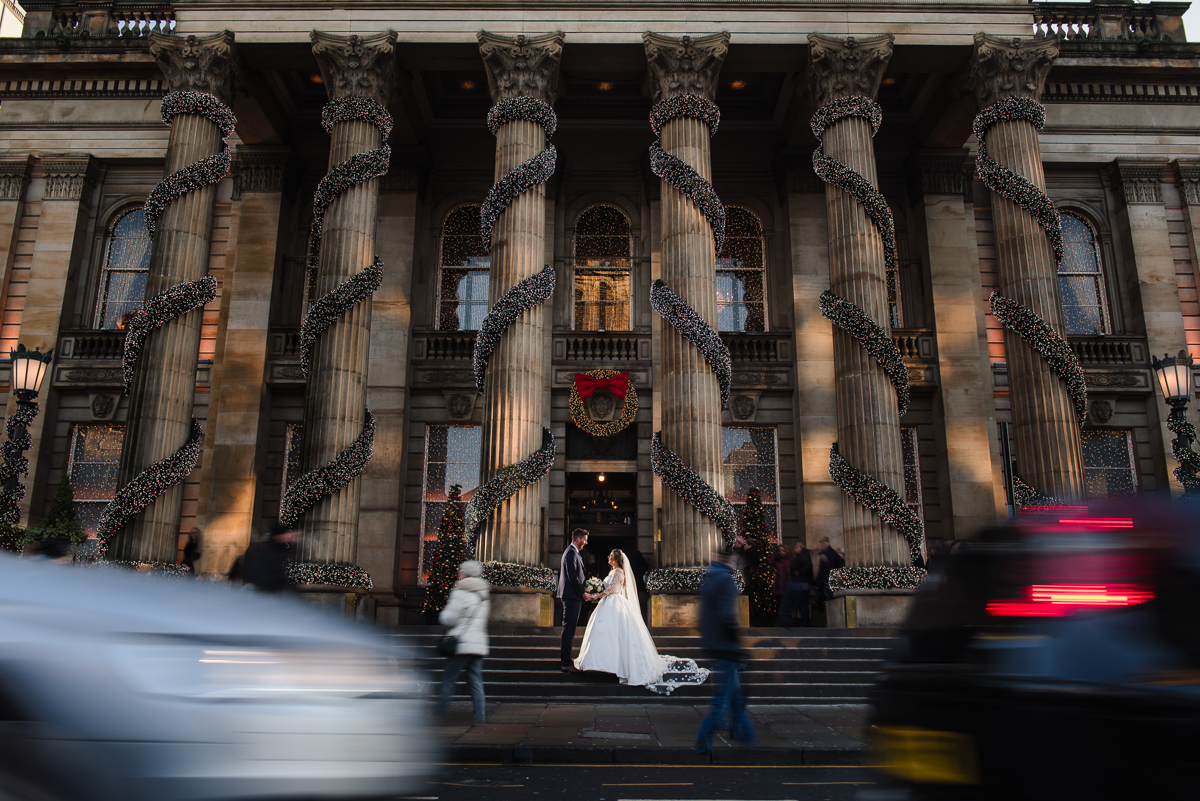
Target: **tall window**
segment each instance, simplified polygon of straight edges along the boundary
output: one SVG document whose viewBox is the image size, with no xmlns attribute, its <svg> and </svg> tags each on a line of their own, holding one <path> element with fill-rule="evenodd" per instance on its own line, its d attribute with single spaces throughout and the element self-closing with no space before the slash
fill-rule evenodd
<svg viewBox="0 0 1200 801">
<path fill-rule="evenodd" d="M 774 532 L 777 539 L 779 530 L 778 499 L 778 469 L 776 431 L 775 427 L 724 427 L 722 431 L 724 484 L 725 496 L 733 505 L 740 529 L 747 494 L 752 487 L 757 487 L 766 513 L 768 530 Z"/>
<path fill-rule="evenodd" d="M 444 223 L 441 240 L 441 271 L 439 297 L 438 328 L 444 330 L 478 330 L 487 312 L 489 281 L 490 253 L 485 247 L 481 232 L 480 209 L 478 205 L 461 206 L 449 214 Z"/>
<path fill-rule="evenodd" d="M 1083 430 L 1082 436 L 1085 488 L 1088 498 L 1099 498 L 1134 495 L 1137 491 L 1137 482 L 1131 432 L 1119 430 Z"/>
<path fill-rule="evenodd" d="M 139 208 L 125 213 L 114 222 L 107 237 L 95 322 L 95 328 L 111 330 L 124 329 L 130 317 L 143 306 L 150 263 L 152 242 L 146 230 L 143 210 Z"/>
<path fill-rule="evenodd" d="M 920 459 L 918 447 L 918 432 L 916 427 L 905 427 L 901 429 L 905 495 L 906 505 L 924 520 L 923 508 Z"/>
<path fill-rule="evenodd" d="M 766 330 L 765 315 L 764 243 L 761 223 L 754 214 L 740 207 L 726 206 L 726 237 L 724 246 L 717 260 L 718 330 L 725 332 L 760 332 Z"/>
<path fill-rule="evenodd" d="M 72 430 L 68 469 L 74 493 L 76 517 L 89 537 L 95 536 L 101 516 L 106 505 L 114 497 L 117 484 L 117 473 L 124 430 L 124 426 L 117 424 L 75 425 Z"/>
<path fill-rule="evenodd" d="M 1059 285 L 1066 331 L 1069 335 L 1083 336 L 1110 333 L 1110 328 L 1105 299 L 1104 281 L 1101 269 L 1097 237 L 1091 224 L 1076 214 L 1064 212 L 1059 215 L 1062 225 L 1064 256 L 1058 268 Z"/>
<path fill-rule="evenodd" d="M 586 331 L 630 330 L 630 298 L 632 241 L 631 226 L 625 215 L 614 206 L 598 205 L 586 209 L 576 221 L 574 263 L 575 267 L 574 310 L 575 330 Z"/>
<path fill-rule="evenodd" d="M 284 452 L 285 456 L 281 481 L 281 493 L 286 491 L 290 483 L 301 475 L 300 463 L 303 426 L 303 422 L 290 422 L 286 424 L 284 444 Z"/>
<path fill-rule="evenodd" d="M 421 552 L 419 558 L 421 569 L 420 583 L 426 583 L 429 570 L 425 560 L 425 543 L 435 541 L 451 486 L 457 484 L 461 486 L 463 500 L 469 500 L 478 486 L 480 474 L 481 426 L 455 426 L 435 425 L 427 427 L 423 495 Z"/>
</svg>

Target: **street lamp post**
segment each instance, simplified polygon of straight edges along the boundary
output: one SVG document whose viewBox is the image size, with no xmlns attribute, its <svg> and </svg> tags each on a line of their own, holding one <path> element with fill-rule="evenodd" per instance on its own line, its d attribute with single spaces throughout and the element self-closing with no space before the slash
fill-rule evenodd
<svg viewBox="0 0 1200 801">
<path fill-rule="evenodd" d="M 1200 456 L 1191 447 L 1197 436 L 1196 428 L 1186 419 L 1186 408 L 1191 396 L 1193 359 L 1186 350 L 1181 350 L 1176 357 L 1165 355 L 1162 360 L 1152 356 L 1152 363 L 1165 399 L 1171 410 L 1166 425 L 1169 431 L 1176 435 L 1172 443 L 1172 452 L 1179 464 L 1173 474 L 1184 488 L 1184 500 L 1195 500 L 1200 498 Z"/>
<path fill-rule="evenodd" d="M 32 443 L 27 429 L 38 413 L 38 405 L 35 401 L 52 358 L 53 348 L 43 354 L 39 348 L 32 351 L 26 349 L 24 345 L 18 344 L 17 350 L 10 350 L 10 384 L 17 401 L 17 411 L 6 420 L 8 439 L 3 446 L 3 461 L 0 465 L 0 479 L 3 483 L 3 488 L 0 492 L 0 523 L 15 525 L 20 522 L 20 501 L 24 498 L 26 490 L 19 480 L 19 476 L 28 474 L 28 460 L 22 453 L 31 447 Z"/>
</svg>

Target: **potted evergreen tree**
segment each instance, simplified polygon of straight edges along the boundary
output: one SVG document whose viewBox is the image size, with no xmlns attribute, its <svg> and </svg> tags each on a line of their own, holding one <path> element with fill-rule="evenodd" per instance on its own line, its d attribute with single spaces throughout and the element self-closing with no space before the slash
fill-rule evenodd
<svg viewBox="0 0 1200 801">
<path fill-rule="evenodd" d="M 37 527 L 28 530 L 25 541 L 49 539 L 61 539 L 70 542 L 73 546 L 86 541 L 87 537 L 82 525 L 76 520 L 73 488 L 68 474 L 64 473 L 57 485 L 49 510 Z"/>
<path fill-rule="evenodd" d="M 438 614 L 445 606 L 457 579 L 458 568 L 466 558 L 465 531 L 464 521 L 465 505 L 461 498 L 461 486 L 456 484 L 450 488 L 448 500 L 438 527 L 437 540 L 427 545 L 430 571 L 422 612 L 430 622 L 436 622 Z"/>
</svg>

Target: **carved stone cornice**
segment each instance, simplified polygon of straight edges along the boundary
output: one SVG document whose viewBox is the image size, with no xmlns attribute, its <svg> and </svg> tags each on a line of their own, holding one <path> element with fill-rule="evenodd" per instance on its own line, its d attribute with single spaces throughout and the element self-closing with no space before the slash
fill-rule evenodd
<svg viewBox="0 0 1200 801">
<path fill-rule="evenodd" d="M 648 65 L 647 93 L 655 104 L 674 95 L 693 94 L 715 101 L 720 70 L 727 53 L 731 34 L 725 31 L 697 38 L 686 36 L 675 38 L 648 31 L 642 37 Z"/>
<path fill-rule="evenodd" d="M 1020 39 L 1003 39 L 980 33 L 974 37 L 975 45 L 968 81 L 975 96 L 978 109 L 983 109 L 1000 100 L 1011 97 L 1021 97 L 1040 100 L 1048 73 L 1059 52 L 1056 38 Z"/>
<path fill-rule="evenodd" d="M 57 200 L 80 201 L 84 198 L 88 189 L 95 184 L 99 176 L 99 166 L 95 159 L 90 156 L 81 157 L 47 157 L 40 160 L 45 180 L 44 200 Z"/>
<path fill-rule="evenodd" d="M 1163 204 L 1162 179 L 1168 163 L 1164 162 L 1140 162 L 1118 161 L 1114 162 L 1112 175 L 1127 204 Z"/>
<path fill-rule="evenodd" d="M 910 158 L 907 166 L 910 200 L 915 203 L 922 195 L 951 195 L 964 196 L 967 192 L 969 177 L 966 171 L 967 148 L 961 149 L 925 150 L 915 152 Z"/>
<path fill-rule="evenodd" d="M 367 97 L 386 107 L 390 103 L 397 83 L 397 70 L 395 55 L 396 31 L 390 30 L 364 37 L 356 35 L 343 36 L 314 30 L 310 35 L 313 53 L 317 60 L 329 99 L 335 100 L 351 96 Z"/>
<path fill-rule="evenodd" d="M 513 37 L 481 31 L 477 35 L 481 57 L 485 65 L 490 94 L 494 104 L 515 96 L 530 96 L 552 104 L 558 97 L 559 67 L 565 35 L 561 30 L 529 38 L 523 34 Z"/>
<path fill-rule="evenodd" d="M 233 158 L 232 172 L 232 198 L 239 201 L 245 192 L 280 192 L 292 188 L 298 176 L 299 160 L 291 148 L 283 146 L 251 146 L 239 145 Z"/>
<path fill-rule="evenodd" d="M 200 37 L 194 35 L 182 36 L 153 33 L 149 34 L 150 52 L 167 78 L 171 91 L 195 91 L 213 94 L 224 104 L 231 107 L 236 83 L 242 71 L 236 54 L 233 31 L 225 30 L 212 35 Z"/>
<path fill-rule="evenodd" d="M 1187 205 L 1200 208 L 1200 161 L 1188 160 L 1181 160 L 1175 162 L 1177 181 L 1180 194 Z"/>
<path fill-rule="evenodd" d="M 23 197 L 25 188 L 30 180 L 32 160 L 27 156 L 23 158 L 12 158 L 0 159 L 0 200 L 7 200 L 20 201 Z"/>
<path fill-rule="evenodd" d="M 851 37 L 840 39 L 813 33 L 808 35 L 810 50 L 809 78 L 815 107 L 819 108 L 831 100 L 846 96 L 861 95 L 875 100 L 885 70 L 893 52 L 894 35 L 888 34 L 862 39 Z"/>
</svg>

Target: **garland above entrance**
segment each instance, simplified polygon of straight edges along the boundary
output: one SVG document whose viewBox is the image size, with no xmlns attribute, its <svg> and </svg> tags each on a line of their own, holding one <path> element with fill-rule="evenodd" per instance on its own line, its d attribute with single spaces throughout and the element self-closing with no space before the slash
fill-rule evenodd
<svg viewBox="0 0 1200 801">
<path fill-rule="evenodd" d="M 635 419 L 638 409 L 638 397 L 628 372 L 602 369 L 576 374 L 570 393 L 569 408 L 572 420 L 580 429 L 596 437 L 608 437 L 616 434 L 628 427 Z M 620 417 L 610 422 L 602 423 L 591 420 L 583 404 L 598 389 L 607 389 L 616 398 L 623 401 Z"/>
</svg>

